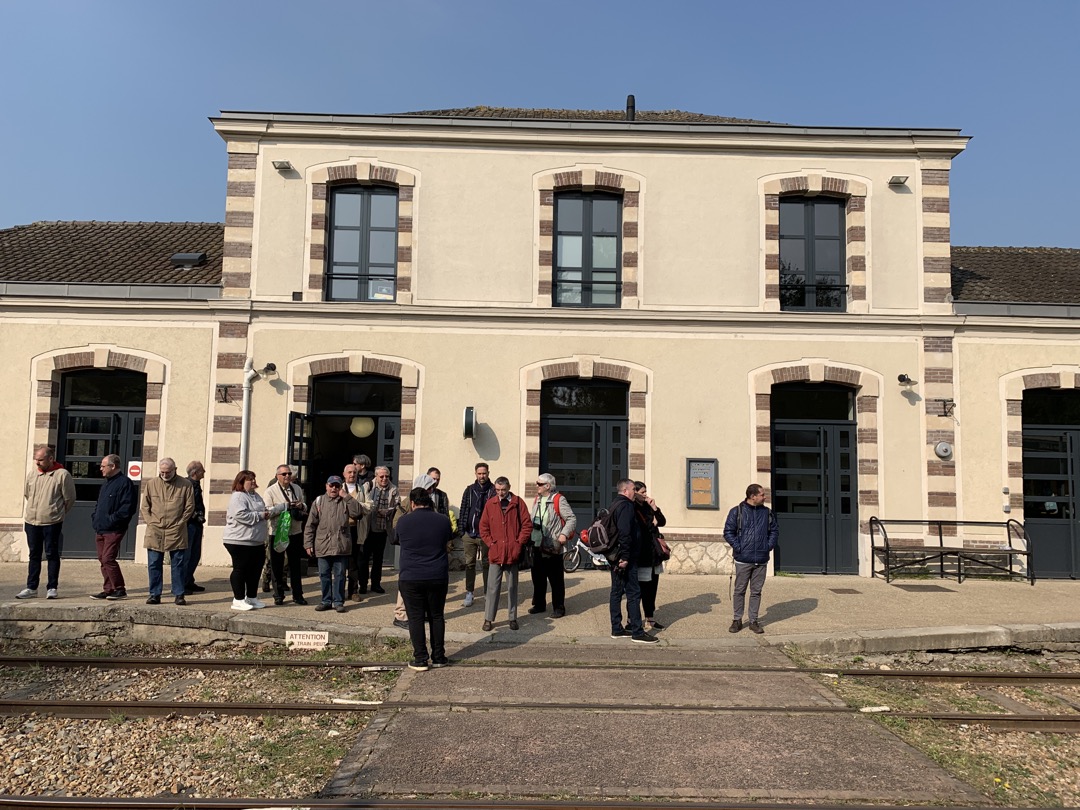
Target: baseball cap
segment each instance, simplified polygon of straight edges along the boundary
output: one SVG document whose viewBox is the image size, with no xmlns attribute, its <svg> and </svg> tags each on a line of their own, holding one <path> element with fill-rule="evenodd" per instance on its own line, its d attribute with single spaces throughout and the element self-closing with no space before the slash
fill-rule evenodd
<svg viewBox="0 0 1080 810">
<path fill-rule="evenodd" d="M 335 475 L 331 475 L 327 480 L 326 484 L 336 484 L 343 485 L 344 483 L 343 479 L 339 476 Z"/>
</svg>

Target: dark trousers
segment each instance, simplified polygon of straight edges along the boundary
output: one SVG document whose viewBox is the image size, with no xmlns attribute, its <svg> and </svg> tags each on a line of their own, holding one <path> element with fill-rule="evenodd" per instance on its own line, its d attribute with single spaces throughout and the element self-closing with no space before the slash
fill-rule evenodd
<svg viewBox="0 0 1080 810">
<path fill-rule="evenodd" d="M 351 596 L 360 592 L 361 588 L 366 592 L 367 586 L 367 575 L 361 576 L 361 570 L 364 560 L 364 545 L 358 541 L 358 533 L 355 525 L 349 528 L 352 542 L 351 551 L 347 563 L 347 595 Z M 360 584 L 363 579 L 363 585 Z"/>
<path fill-rule="evenodd" d="M 201 560 L 201 553 L 204 527 L 202 523 L 198 523 L 190 520 L 187 525 L 188 540 L 187 553 L 185 564 L 185 590 L 191 590 L 191 586 L 196 585 L 194 574 Z"/>
<path fill-rule="evenodd" d="M 387 532 L 370 531 L 366 540 L 362 547 L 362 554 L 360 561 L 358 579 L 358 588 L 363 589 L 368 587 L 369 575 L 371 587 L 381 586 L 381 581 L 384 555 L 387 542 Z"/>
<path fill-rule="evenodd" d="M 547 586 L 550 581 L 551 587 L 551 601 L 553 609 L 557 610 L 564 609 L 565 591 L 565 577 L 562 556 L 545 554 L 538 551 L 534 558 L 531 574 L 534 590 L 532 600 L 533 608 L 546 609 Z"/>
<path fill-rule="evenodd" d="M 633 635 L 644 632 L 641 614 L 641 595 L 640 584 L 637 578 L 637 567 L 632 561 L 626 569 L 613 568 L 610 573 L 611 577 L 611 590 L 609 600 L 609 607 L 612 631 L 616 633 L 623 628 L 621 603 L 625 595 L 627 606 L 627 625 L 625 629 Z"/>
<path fill-rule="evenodd" d="M 103 580 L 103 589 L 107 594 L 118 590 L 125 589 L 125 581 L 120 567 L 117 561 L 117 557 L 120 545 L 125 533 L 121 532 L 104 532 L 95 534 L 95 541 L 98 559 Z"/>
<path fill-rule="evenodd" d="M 437 662 L 445 658 L 445 624 L 444 611 L 448 587 L 448 580 L 399 580 L 399 590 L 404 601 L 408 616 L 410 639 L 413 645 L 414 659 L 419 662 L 428 662 L 428 651 L 425 630 L 425 622 L 430 624 L 431 657 Z"/>
<path fill-rule="evenodd" d="M 298 533 L 290 535 L 289 544 L 283 552 L 276 551 L 271 543 L 270 558 L 275 598 L 284 598 L 285 588 L 285 560 L 288 559 L 288 576 L 291 593 L 293 600 L 303 597 L 302 574 L 302 559 L 304 555 L 304 543 L 302 534 Z"/>
<path fill-rule="evenodd" d="M 29 550 L 28 574 L 26 587 L 32 590 L 37 590 L 40 582 L 41 564 L 43 551 L 47 562 L 47 589 L 58 589 L 58 579 L 60 568 L 63 542 L 62 523 L 41 526 L 24 524 Z"/>
<path fill-rule="evenodd" d="M 736 562 L 733 601 L 733 619 L 742 620 L 746 594 L 748 586 L 750 591 L 748 617 L 751 623 L 757 622 L 761 599 L 761 594 L 767 572 L 767 564 L 757 564 Z"/>
<path fill-rule="evenodd" d="M 654 571 L 650 581 L 640 583 L 642 606 L 642 610 L 645 618 L 649 619 L 653 618 L 656 607 L 656 598 L 658 587 L 659 575 Z"/>
<path fill-rule="evenodd" d="M 232 571 L 230 575 L 230 584 L 232 588 L 234 600 L 243 600 L 247 597 L 254 598 L 258 595 L 259 580 L 266 556 L 265 545 L 252 546 L 224 543 L 225 547 L 232 559 Z"/>
</svg>

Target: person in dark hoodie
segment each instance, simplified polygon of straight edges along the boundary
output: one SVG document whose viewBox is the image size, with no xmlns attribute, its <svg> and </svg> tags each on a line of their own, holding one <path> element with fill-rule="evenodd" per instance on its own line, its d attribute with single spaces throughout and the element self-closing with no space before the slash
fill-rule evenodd
<svg viewBox="0 0 1080 810">
<path fill-rule="evenodd" d="M 75 504 L 76 494 L 74 482 L 70 474 L 55 458 L 54 448 L 40 443 L 34 447 L 33 458 L 36 467 L 28 473 L 24 486 L 24 524 L 29 550 L 28 574 L 25 588 L 15 596 L 19 599 L 36 598 L 40 579 L 42 554 L 47 558 L 47 599 L 58 598 L 58 581 L 61 559 L 63 521 Z"/>
<path fill-rule="evenodd" d="M 100 468 L 104 481 L 99 490 L 97 503 L 91 518 L 92 527 L 95 533 L 96 550 L 103 580 L 103 591 L 89 598 L 97 600 L 121 600 L 127 597 L 124 577 L 117 560 L 120 545 L 138 508 L 138 496 L 134 483 L 120 470 L 121 460 L 118 455 L 110 454 L 101 459 Z"/>
<path fill-rule="evenodd" d="M 778 540 L 778 528 L 775 516 L 765 505 L 765 490 L 760 484 L 750 484 L 746 490 L 746 500 L 729 510 L 723 532 L 726 541 L 731 546 L 735 565 L 735 580 L 733 600 L 733 620 L 728 632 L 735 633 L 741 631 L 746 591 L 749 585 L 750 593 L 748 618 L 750 630 L 758 635 L 764 632 L 758 621 L 761 594 L 766 575 L 770 553 L 776 548 Z"/>
<path fill-rule="evenodd" d="M 634 480 L 622 479 L 616 484 L 617 496 L 608 509 L 617 534 L 617 549 L 611 568 L 611 588 L 609 600 L 612 639 L 629 638 L 635 643 L 652 644 L 658 643 L 658 639 L 644 630 L 641 614 L 641 592 L 638 571 L 644 534 L 641 522 L 637 517 L 634 501 Z M 627 624 L 624 628 L 622 614 L 622 601 L 625 596 Z"/>
</svg>

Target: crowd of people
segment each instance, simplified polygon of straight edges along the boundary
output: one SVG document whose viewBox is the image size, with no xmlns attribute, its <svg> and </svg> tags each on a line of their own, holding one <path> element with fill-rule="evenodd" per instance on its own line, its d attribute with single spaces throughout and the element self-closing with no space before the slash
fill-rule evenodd
<svg viewBox="0 0 1080 810">
<path fill-rule="evenodd" d="M 563 555 L 572 548 L 580 529 L 573 509 L 550 473 L 539 474 L 532 506 L 513 492 L 506 476 L 491 480 L 489 464 L 481 461 L 474 466 L 475 481 L 465 488 L 456 515 L 440 486 L 441 472 L 434 466 L 416 478 L 403 498 L 385 466 L 373 466 L 369 457 L 360 454 L 325 482 L 325 491 L 308 503 L 288 464 L 278 465 L 274 481 L 260 494 L 256 473 L 243 469 L 234 477 L 222 540 L 231 560 L 232 610 L 247 611 L 268 607 L 259 597 L 260 578 L 267 577 L 275 605 L 284 605 L 287 591 L 294 605 L 305 605 L 303 574 L 305 556 L 316 562 L 321 594 L 314 610 L 345 612 L 347 601 L 360 602 L 366 593 L 383 594 L 382 573 L 387 544 L 400 546 L 394 625 L 408 630 L 413 647 L 412 669 L 446 666 L 444 610 L 449 588 L 449 559 L 456 536 L 462 539 L 465 568 L 464 608 L 475 605 L 478 567 L 483 580 L 483 631 L 493 631 L 506 581 L 508 629 L 518 630 L 518 572 L 529 569 L 533 585 L 530 615 L 547 613 L 555 620 L 566 616 Z M 120 600 L 127 598 L 126 584 L 116 556 L 137 509 L 144 524 L 150 606 L 161 603 L 165 554 L 169 553 L 171 591 L 176 605 L 186 605 L 186 596 L 206 590 L 195 582 L 206 518 L 201 481 L 206 474 L 203 463 L 192 460 L 181 477 L 172 458 L 160 459 L 157 476 L 142 481 L 141 494 L 122 470 L 118 455 L 106 455 L 101 462 L 102 483 L 92 521 L 104 588 L 91 599 Z M 663 626 L 656 618 L 659 580 L 670 552 L 660 531 L 667 520 L 642 481 L 621 479 L 607 521 L 616 535 L 609 557 L 611 636 L 654 645 Z M 30 554 L 26 586 L 16 598 L 37 597 L 43 554 L 47 560 L 47 599 L 58 598 L 63 519 L 75 503 L 75 488 L 70 473 L 57 463 L 52 447 L 39 445 L 25 485 L 25 528 Z M 776 516 L 764 505 L 765 489 L 752 483 L 743 501 L 729 511 L 723 531 L 735 561 L 734 615 L 729 632 L 741 631 L 747 589 L 750 593 L 748 625 L 752 632 L 763 633 L 757 617 L 769 557 L 778 542 Z"/>
</svg>

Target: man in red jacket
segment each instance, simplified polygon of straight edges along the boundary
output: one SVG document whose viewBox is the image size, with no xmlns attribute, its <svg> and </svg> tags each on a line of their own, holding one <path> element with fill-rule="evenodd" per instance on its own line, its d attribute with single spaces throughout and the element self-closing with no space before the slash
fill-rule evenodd
<svg viewBox="0 0 1080 810">
<path fill-rule="evenodd" d="M 480 536 L 488 550 L 489 567 L 483 631 L 492 631 L 499 601 L 503 574 L 506 573 L 508 581 L 508 597 L 509 629 L 518 630 L 517 611 L 518 565 L 525 543 L 529 542 L 532 527 L 529 509 L 521 498 L 511 493 L 509 479 L 500 476 L 495 482 L 495 496 L 485 503 L 480 521 Z"/>
</svg>

